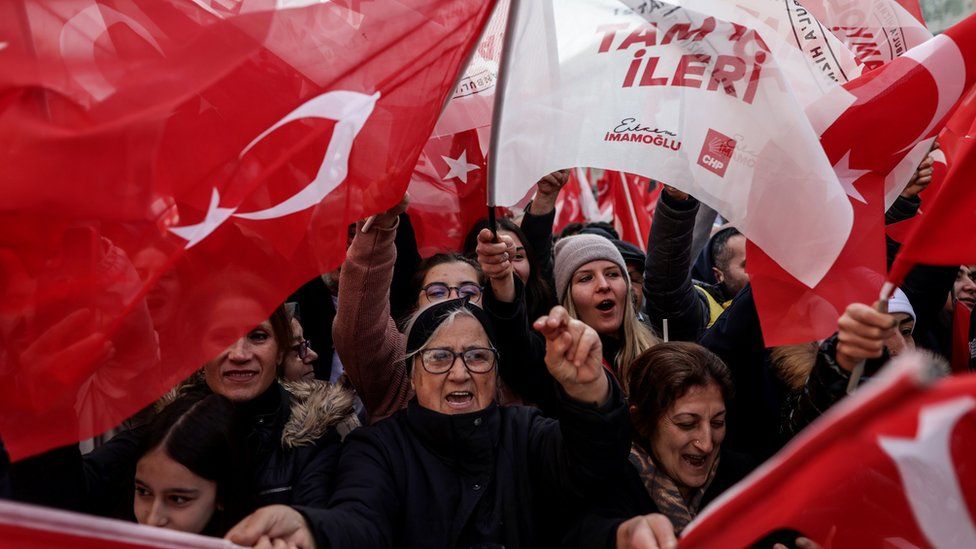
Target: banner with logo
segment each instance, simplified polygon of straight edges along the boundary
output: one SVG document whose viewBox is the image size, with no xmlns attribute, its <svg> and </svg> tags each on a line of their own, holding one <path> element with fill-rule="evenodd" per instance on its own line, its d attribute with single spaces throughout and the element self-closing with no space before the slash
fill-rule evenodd
<svg viewBox="0 0 976 549">
<path fill-rule="evenodd" d="M 762 35 L 755 29 L 663 1 L 641 10 L 642 2 L 610 0 L 520 2 L 511 54 L 505 64 L 508 80 L 497 134 L 498 158 L 493 159 L 499 183 L 496 196 L 498 205 L 512 204 L 526 193 L 522 183 L 567 166 L 590 166 L 642 175 L 677 187 L 717 210 L 798 279 L 811 286 L 818 282 L 843 247 L 852 223 L 851 207 L 784 72 L 780 56 L 795 66 L 806 66 L 797 48 L 780 40 L 777 34 Z"/>
</svg>

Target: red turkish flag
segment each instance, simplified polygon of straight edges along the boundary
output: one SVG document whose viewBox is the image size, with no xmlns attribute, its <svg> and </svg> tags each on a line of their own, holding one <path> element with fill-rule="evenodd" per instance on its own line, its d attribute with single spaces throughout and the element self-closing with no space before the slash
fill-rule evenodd
<svg viewBox="0 0 976 549">
<path fill-rule="evenodd" d="M 580 180 L 580 168 L 570 169 L 568 180 L 560 191 L 555 206 L 555 220 L 553 226 L 553 234 L 559 234 L 568 225 L 572 223 L 583 223 L 587 221 L 583 209 L 581 192 L 591 192 L 587 184 Z M 586 191 L 582 191 L 583 185 L 587 186 Z"/>
<path fill-rule="evenodd" d="M 976 469 L 971 458 L 976 449 L 976 375 L 956 376 L 931 383 L 932 376 L 921 355 L 913 354 L 899 358 L 887 372 L 829 410 L 774 457 L 707 507 L 686 530 L 679 544 L 683 547 L 747 547 L 776 531 L 794 530 L 825 547 L 976 547 Z"/>
<path fill-rule="evenodd" d="M 914 264 L 921 263 L 933 265 L 956 265 L 976 263 L 976 239 L 972 238 L 972 229 L 976 220 L 976 193 L 973 188 L 973 176 L 976 172 L 976 134 L 963 138 L 959 143 L 955 161 L 949 170 L 941 189 L 924 216 L 914 228 L 899 251 L 888 278 L 894 284 L 899 284 Z"/>
<path fill-rule="evenodd" d="M 7 501 L 0 501 L 0 539 L 5 549 L 31 549 L 39 547 L 51 547 L 81 549 L 101 549 L 170 548 L 177 547 L 191 549 L 225 549 L 232 545 L 221 539 L 84 514 L 64 511 Z"/>
<path fill-rule="evenodd" d="M 931 153 L 934 160 L 932 178 L 931 183 L 918 195 L 922 202 L 918 215 L 910 219 L 886 227 L 887 235 L 899 242 L 905 242 L 911 232 L 924 216 L 926 211 L 939 192 L 951 165 L 959 161 L 959 149 L 967 135 L 976 135 L 976 87 L 972 87 L 958 106 L 938 138 L 939 148 Z"/>
<path fill-rule="evenodd" d="M 274 0 L 184 2 L 172 0 L 25 0 L 0 4 L 0 98 L 0 259 L 4 279 L 0 287 L 0 432 L 13 460 L 100 433 L 147 405 L 262 320 L 296 287 L 342 262 L 348 223 L 393 206 L 399 199 L 465 57 L 473 47 L 494 3 L 421 0 L 302 2 L 278 9 Z"/>
<path fill-rule="evenodd" d="M 487 131 L 472 129 L 448 136 L 431 138 L 427 143 L 413 174 L 408 191 L 410 195 L 409 215 L 415 230 L 419 250 L 422 257 L 428 257 L 437 253 L 461 251 L 466 235 L 476 221 L 487 216 L 486 196 L 487 170 L 485 154 L 487 143 L 483 146 L 479 134 L 484 133 L 487 141 Z"/>
<path fill-rule="evenodd" d="M 884 217 L 886 186 L 906 184 L 904 158 L 917 147 L 927 147 L 926 143 L 939 133 L 959 101 L 976 80 L 976 16 L 971 16 L 937 37 L 885 65 L 843 85 L 841 94 L 847 94 L 850 105 L 821 132 L 821 142 L 854 206 L 854 225 L 847 243 L 831 269 L 815 288 L 808 288 L 783 270 L 751 242 L 747 248 L 747 264 L 766 343 L 768 347 L 819 340 L 836 331 L 836 321 L 847 305 L 854 301 L 870 303 L 877 299 L 885 276 Z M 825 97 L 824 104 L 836 105 L 838 93 Z M 914 104 L 913 110 L 899 109 L 904 104 Z"/>
<path fill-rule="evenodd" d="M 653 208 L 661 189 L 649 190 L 650 179 L 631 174 L 620 172 L 610 172 L 610 194 L 614 219 L 614 224 L 622 240 L 632 243 L 646 252 L 647 248 L 646 240 L 650 230 Z"/>
</svg>

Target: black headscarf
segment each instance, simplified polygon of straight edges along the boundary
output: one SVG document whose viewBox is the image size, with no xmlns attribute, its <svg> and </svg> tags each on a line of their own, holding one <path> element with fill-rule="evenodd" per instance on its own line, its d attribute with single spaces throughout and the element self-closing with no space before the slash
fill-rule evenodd
<svg viewBox="0 0 976 549">
<path fill-rule="evenodd" d="M 469 298 L 461 298 L 437 303 L 423 310 L 411 324 L 407 338 L 406 353 L 410 355 L 420 349 L 450 314 L 460 309 L 467 309 L 481 325 L 485 331 L 492 348 L 496 347 L 496 338 L 492 323 L 489 317 L 481 308 L 470 303 Z"/>
</svg>

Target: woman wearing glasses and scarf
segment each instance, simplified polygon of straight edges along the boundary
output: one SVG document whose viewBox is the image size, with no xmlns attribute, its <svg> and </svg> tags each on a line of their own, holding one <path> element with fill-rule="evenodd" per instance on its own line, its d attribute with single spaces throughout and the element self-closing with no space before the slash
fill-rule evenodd
<svg viewBox="0 0 976 549">
<path fill-rule="evenodd" d="M 591 491 L 626 464 L 629 443 L 628 420 L 620 389 L 602 368 L 601 342 L 593 329 L 563 315 L 557 327 L 537 322 L 547 339 L 546 365 L 559 386 L 560 421 L 544 418 L 533 408 L 500 406 L 495 402 L 498 358 L 493 328 L 486 314 L 467 300 L 453 300 L 433 305 L 418 314 L 410 325 L 406 353 L 416 397 L 392 418 L 350 434 L 340 460 L 337 485 L 327 509 L 277 506 L 263 508 L 243 521 L 228 534 L 228 539 L 248 546 L 264 537 L 308 547 L 418 547 L 537 547 L 557 544 L 565 521 L 556 524 L 557 510 Z"/>
</svg>

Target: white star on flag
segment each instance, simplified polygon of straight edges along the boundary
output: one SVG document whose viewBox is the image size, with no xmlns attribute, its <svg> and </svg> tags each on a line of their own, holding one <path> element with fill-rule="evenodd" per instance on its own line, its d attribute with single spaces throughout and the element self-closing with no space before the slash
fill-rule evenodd
<svg viewBox="0 0 976 549">
<path fill-rule="evenodd" d="M 457 159 L 442 155 L 441 157 L 448 166 L 450 171 L 442 178 L 446 181 L 452 178 L 458 178 L 462 183 L 467 184 L 468 172 L 479 169 L 479 165 L 467 163 L 466 150 L 464 150 Z"/>
<path fill-rule="evenodd" d="M 851 168 L 850 163 L 850 150 L 838 162 L 834 167 L 836 174 L 846 193 L 851 197 L 863 203 L 867 203 L 862 194 L 854 187 L 854 182 L 863 175 L 870 172 L 870 170 L 863 170 Z"/>
</svg>

